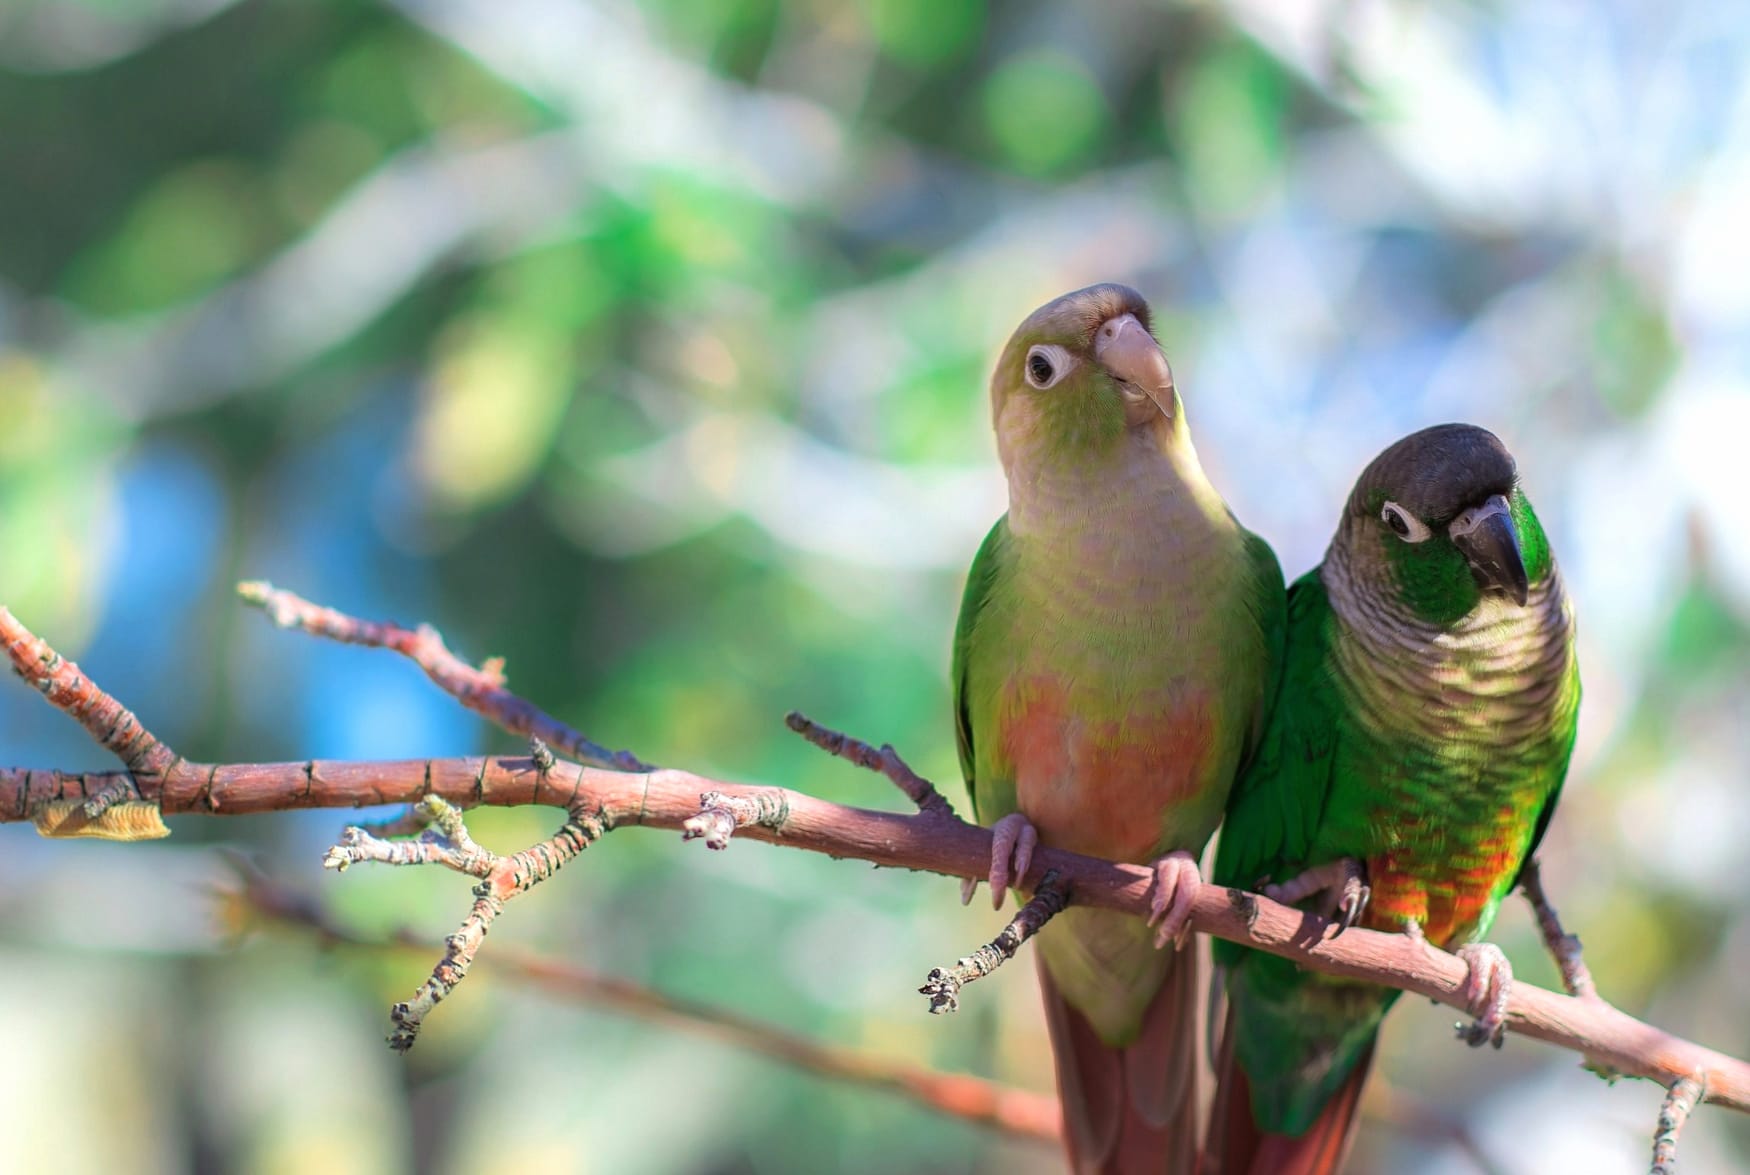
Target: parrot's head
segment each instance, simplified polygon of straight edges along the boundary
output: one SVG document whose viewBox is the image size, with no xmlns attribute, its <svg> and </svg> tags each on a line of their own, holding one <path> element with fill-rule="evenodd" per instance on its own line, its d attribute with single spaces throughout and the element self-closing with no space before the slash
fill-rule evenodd
<svg viewBox="0 0 1750 1175">
<path fill-rule="evenodd" d="M 993 420 L 1004 465 L 1010 467 L 1019 452 L 1038 458 L 1074 461 L 1107 455 L 1129 438 L 1140 437 L 1163 446 L 1182 428 L 1180 407 L 1170 366 L 1151 332 L 1149 306 L 1136 291 L 1119 284 L 1101 284 L 1068 293 L 1037 309 L 1018 327 L 1001 354 L 991 381 Z"/>
<path fill-rule="evenodd" d="M 1545 534 L 1518 483 L 1514 459 L 1497 437 L 1480 427 L 1447 423 L 1411 434 L 1388 447 L 1363 471 L 1352 493 L 1335 542 L 1344 545 L 1350 570 L 1381 596 L 1400 602 L 1421 619 L 1442 625 L 1454 624 L 1490 597 L 1522 607 L 1552 565 Z"/>
</svg>

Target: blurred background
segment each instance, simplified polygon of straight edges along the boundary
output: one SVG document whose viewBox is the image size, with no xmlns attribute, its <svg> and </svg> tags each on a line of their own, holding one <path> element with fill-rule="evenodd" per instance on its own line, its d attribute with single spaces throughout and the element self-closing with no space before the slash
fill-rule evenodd
<svg viewBox="0 0 1750 1175">
<path fill-rule="evenodd" d="M 1606 995 L 1631 1012 L 1740 1056 L 1749 1051 L 1750 765 L 1750 331 L 1750 15 L 1733 5 L 1379 0 L 980 5 L 962 0 L 570 2 L 563 0 L 7 0 L 0 27 L 0 599 L 192 759 L 430 757 L 516 749 L 394 657 L 276 631 L 232 596 L 238 578 L 261 577 L 362 616 L 432 621 L 465 657 L 506 656 L 512 686 L 599 740 L 661 763 L 897 807 L 889 785 L 810 750 L 782 727 L 789 708 L 901 750 L 959 800 L 945 665 L 964 568 L 1003 503 L 983 385 L 996 348 L 1035 304 L 1096 279 L 1128 281 L 1153 300 L 1205 463 L 1243 521 L 1272 541 L 1291 577 L 1315 563 L 1359 467 L 1401 433 L 1455 417 L 1493 427 L 1514 450 L 1578 601 L 1586 695 L 1576 766 L 1544 851 L 1550 888 Z M 137 846 L 39 841 L 26 825 L 0 830 L 0 1169 L 69 1171 L 552 1170 L 686 1172 L 1055 1170 L 1054 1152 L 698 1039 L 531 994 L 492 973 L 492 947 L 516 944 L 848 1045 L 1046 1091 L 1051 1082 L 1030 963 L 977 986 L 955 1018 L 925 1016 L 916 982 L 996 930 L 989 909 L 960 910 L 953 882 L 749 846 L 720 855 L 640 831 L 611 836 L 500 919 L 478 969 L 402 1060 L 383 1047 L 387 1004 L 411 993 L 431 959 L 329 950 L 216 899 L 230 845 L 361 933 L 451 930 L 468 906 L 467 880 L 438 870 L 319 870 L 345 812 L 175 821 L 171 840 Z M 1487 1056 L 1451 1043 L 1452 1012 L 1407 1000 L 1390 1020 L 1356 1171 L 1644 1171 L 1659 1090 L 1600 1083 L 1566 1054 L 1520 1039 Z M 0 682 L 0 762 L 70 769 L 112 766 L 74 725 L 17 682 Z M 1730 1171 L 1750 1162 L 1750 1123 L 1704 1109 L 1684 1137 L 1685 1172 Z M 551 811 L 480 813 L 476 836 L 507 852 L 553 830 Z M 1517 901 L 1496 932 L 1524 979 L 1557 982 Z"/>
</svg>

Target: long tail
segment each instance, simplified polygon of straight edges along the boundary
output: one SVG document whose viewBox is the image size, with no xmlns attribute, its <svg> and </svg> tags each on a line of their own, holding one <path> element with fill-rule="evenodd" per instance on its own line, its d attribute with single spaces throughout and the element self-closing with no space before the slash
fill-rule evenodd
<svg viewBox="0 0 1750 1175">
<path fill-rule="evenodd" d="M 1103 1042 L 1085 1017 L 1062 998 L 1042 961 L 1038 967 L 1054 1057 L 1071 1169 L 1079 1175 L 1193 1175 L 1197 1167 L 1197 991 L 1195 955 L 1188 951 L 1171 965 L 1145 1014 L 1139 1037 L 1126 1048 L 1112 1048 Z"/>
<path fill-rule="evenodd" d="M 1231 1004 L 1215 1059 L 1216 1087 L 1207 1138 L 1207 1153 L 1201 1175 L 1336 1175 L 1344 1165 L 1355 1136 L 1362 1091 L 1371 1066 L 1375 1045 L 1370 1041 L 1344 1081 L 1306 1132 L 1297 1136 L 1263 1132 L 1254 1121 L 1250 1083 L 1234 1056 L 1232 1008 Z"/>
</svg>

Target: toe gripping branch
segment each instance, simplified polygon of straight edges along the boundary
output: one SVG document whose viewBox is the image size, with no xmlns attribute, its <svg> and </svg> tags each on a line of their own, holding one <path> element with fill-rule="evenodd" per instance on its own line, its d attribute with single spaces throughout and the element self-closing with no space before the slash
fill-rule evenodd
<svg viewBox="0 0 1750 1175">
<path fill-rule="evenodd" d="M 426 1016 L 463 981 L 490 927 L 509 901 L 538 885 L 603 835 L 611 827 L 596 813 L 574 808 L 563 825 L 552 837 L 506 857 L 479 846 L 468 833 L 461 810 L 437 796 L 428 796 L 399 817 L 376 825 L 348 827 L 324 858 L 323 867 L 343 871 L 354 863 L 371 862 L 392 865 L 439 865 L 477 878 L 472 906 L 458 929 L 446 937 L 444 953 L 412 998 L 391 1008 L 392 1031 L 387 1039 L 394 1051 L 405 1053 L 413 1045 Z M 550 750 L 536 738 L 531 743 L 534 766 L 545 775 L 556 762 Z"/>
<path fill-rule="evenodd" d="M 1371 894 L 1364 864 L 1352 858 L 1341 858 L 1311 868 L 1280 884 L 1263 885 L 1260 891 L 1271 900 L 1292 906 L 1312 896 L 1323 895 L 1320 907 L 1321 916 L 1336 923 L 1333 941 L 1361 921 L 1370 902 Z"/>
<path fill-rule="evenodd" d="M 1511 967 L 1504 953 L 1495 945 L 1488 943 L 1474 943 L 1459 948 L 1456 953 L 1469 967 L 1464 989 L 1470 1012 L 1475 1018 L 1471 1024 L 1457 1023 L 1455 1029 L 1457 1037 L 1475 1049 L 1487 1044 L 1498 1050 L 1504 1046 L 1508 1006 L 1513 979 Z"/>
</svg>

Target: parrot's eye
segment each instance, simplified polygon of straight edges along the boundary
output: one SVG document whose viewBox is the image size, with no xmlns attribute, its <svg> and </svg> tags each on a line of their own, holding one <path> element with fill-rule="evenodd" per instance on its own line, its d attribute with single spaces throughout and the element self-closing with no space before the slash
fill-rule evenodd
<svg viewBox="0 0 1750 1175">
<path fill-rule="evenodd" d="M 1071 365 L 1070 356 L 1060 347 L 1048 343 L 1033 346 L 1028 354 L 1024 366 L 1027 382 L 1036 389 L 1045 390 L 1060 381 Z"/>
<path fill-rule="evenodd" d="M 1430 537 L 1431 533 L 1430 529 L 1412 514 L 1394 502 L 1388 501 L 1384 503 L 1381 515 L 1382 520 L 1399 537 L 1408 543 L 1419 543 Z"/>
</svg>

